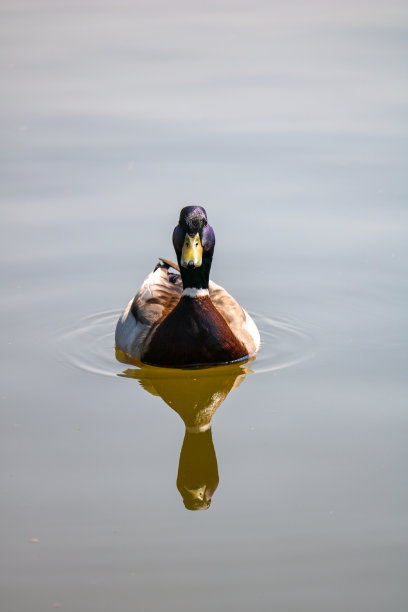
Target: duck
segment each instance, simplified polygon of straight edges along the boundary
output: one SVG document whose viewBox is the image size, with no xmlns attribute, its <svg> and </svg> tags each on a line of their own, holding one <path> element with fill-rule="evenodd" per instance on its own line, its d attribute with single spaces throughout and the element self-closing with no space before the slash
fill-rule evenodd
<svg viewBox="0 0 408 612">
<path fill-rule="evenodd" d="M 206 210 L 200 206 L 185 206 L 180 213 L 178 223 L 173 232 L 172 239 L 178 263 L 159 257 L 159 262 L 145 280 L 137 293 L 122 312 L 117 323 L 115 334 L 116 351 L 126 357 L 151 366 L 178 368 L 196 368 L 240 362 L 255 356 L 260 346 L 260 334 L 252 318 L 226 290 L 209 279 L 215 244 L 215 232 L 208 222 Z"/>
</svg>

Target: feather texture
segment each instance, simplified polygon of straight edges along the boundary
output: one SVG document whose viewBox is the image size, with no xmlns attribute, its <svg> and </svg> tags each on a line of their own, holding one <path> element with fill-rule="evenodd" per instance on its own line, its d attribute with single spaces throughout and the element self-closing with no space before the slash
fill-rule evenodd
<svg viewBox="0 0 408 612">
<path fill-rule="evenodd" d="M 131 300 L 118 321 L 115 337 L 116 347 L 130 357 L 153 364 L 173 366 L 192 365 L 211 363 L 224 363 L 252 355 L 259 349 L 260 340 L 259 333 L 253 320 L 228 292 L 220 286 L 210 281 L 209 286 L 209 298 L 182 298 L 183 287 L 180 275 L 171 272 L 170 268 L 178 269 L 178 265 L 162 258 L 161 262 L 145 280 L 135 298 Z"/>
</svg>

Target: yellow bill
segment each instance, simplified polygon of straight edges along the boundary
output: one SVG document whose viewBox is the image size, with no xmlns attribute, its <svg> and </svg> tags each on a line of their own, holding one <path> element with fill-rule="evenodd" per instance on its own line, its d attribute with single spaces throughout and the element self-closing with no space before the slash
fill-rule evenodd
<svg viewBox="0 0 408 612">
<path fill-rule="evenodd" d="M 186 268 L 189 267 L 200 267 L 202 264 L 202 254 L 203 250 L 199 234 L 198 233 L 193 237 L 188 234 L 186 234 L 182 250 L 181 257 L 181 265 Z"/>
</svg>

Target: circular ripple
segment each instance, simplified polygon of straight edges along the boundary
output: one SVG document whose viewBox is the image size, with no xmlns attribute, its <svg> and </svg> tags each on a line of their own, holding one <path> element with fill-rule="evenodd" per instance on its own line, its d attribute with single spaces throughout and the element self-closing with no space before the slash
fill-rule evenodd
<svg viewBox="0 0 408 612">
<path fill-rule="evenodd" d="M 90 315 L 78 321 L 77 325 L 61 334 L 58 341 L 64 362 L 69 364 L 86 372 L 106 376 L 123 376 L 124 365 L 115 358 L 114 337 L 116 323 L 120 315 L 121 310 L 113 310 Z M 250 361 L 250 368 L 248 362 L 243 362 L 242 367 L 249 373 L 260 374 L 279 370 L 290 367 L 306 359 L 311 356 L 311 336 L 296 323 L 288 319 L 275 319 L 256 313 L 251 313 L 259 329 L 261 337 L 261 348 L 256 357 Z M 142 363 L 140 366 L 132 365 L 132 370 L 126 369 L 126 376 L 136 375 L 143 368 Z M 156 372 L 165 368 L 153 368 Z"/>
</svg>

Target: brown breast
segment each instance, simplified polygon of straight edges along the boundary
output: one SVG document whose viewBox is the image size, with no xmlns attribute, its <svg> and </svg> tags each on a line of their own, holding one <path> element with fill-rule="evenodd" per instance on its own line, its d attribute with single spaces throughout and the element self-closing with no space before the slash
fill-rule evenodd
<svg viewBox="0 0 408 612">
<path fill-rule="evenodd" d="M 146 351 L 141 358 L 143 362 L 153 365 L 173 367 L 226 363 L 244 358 L 248 355 L 246 348 L 235 336 L 224 319 L 213 305 L 209 297 L 192 298 L 184 296 L 162 322 L 153 330 L 151 340 Z"/>
</svg>

